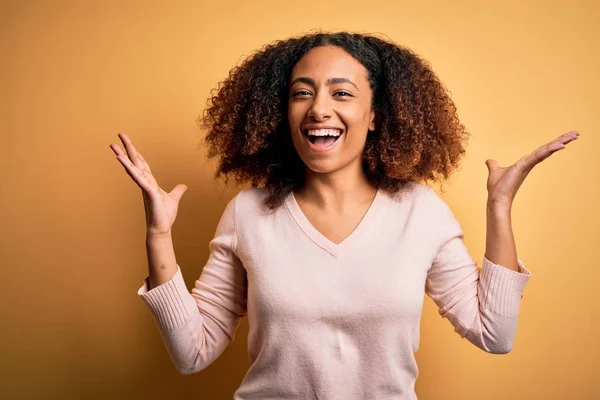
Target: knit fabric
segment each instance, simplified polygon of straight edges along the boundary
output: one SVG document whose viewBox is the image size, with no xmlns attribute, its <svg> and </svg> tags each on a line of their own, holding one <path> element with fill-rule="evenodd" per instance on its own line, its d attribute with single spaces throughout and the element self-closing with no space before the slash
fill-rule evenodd
<svg viewBox="0 0 600 400">
<path fill-rule="evenodd" d="M 180 267 L 169 281 L 150 290 L 147 276 L 138 293 L 153 314 L 169 354 L 177 369 L 184 374 L 195 373 L 207 367 L 219 356 L 234 337 L 240 318 L 249 316 L 248 353 L 251 364 L 240 386 L 233 395 L 234 400 L 266 399 L 417 399 L 414 389 L 418 371 L 414 356 L 419 344 L 419 326 L 425 294 L 431 297 L 458 334 L 486 352 L 505 353 L 512 350 L 522 293 L 531 274 L 519 258 L 519 272 L 492 263 L 483 256 L 482 268 L 478 267 L 464 244 L 462 229 L 448 205 L 427 185 L 412 182 L 395 197 L 378 190 L 370 207 L 354 231 L 340 243 L 330 241 L 312 226 L 301 210 L 293 194 L 288 195 L 283 205 L 274 211 L 268 210 L 262 203 L 266 193 L 264 189 L 244 189 L 228 203 L 209 246 L 209 258 L 190 293 L 182 277 Z"/>
</svg>

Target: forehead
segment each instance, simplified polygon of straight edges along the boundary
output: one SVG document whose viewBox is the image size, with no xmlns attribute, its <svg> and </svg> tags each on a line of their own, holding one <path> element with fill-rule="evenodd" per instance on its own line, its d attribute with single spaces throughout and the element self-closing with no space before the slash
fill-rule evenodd
<svg viewBox="0 0 600 400">
<path fill-rule="evenodd" d="M 367 82 L 367 70 L 363 65 L 343 49 L 336 46 L 321 46 L 312 49 L 303 56 L 294 67 L 291 74 L 291 79 L 302 76 L 313 78 L 317 82 L 322 79 L 324 80 L 333 77 L 343 77 L 351 79 L 358 84 Z"/>
</svg>

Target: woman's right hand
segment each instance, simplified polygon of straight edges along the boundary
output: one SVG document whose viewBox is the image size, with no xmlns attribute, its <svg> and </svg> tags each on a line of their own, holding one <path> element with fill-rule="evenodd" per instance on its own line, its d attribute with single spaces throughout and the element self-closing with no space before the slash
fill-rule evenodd
<svg viewBox="0 0 600 400">
<path fill-rule="evenodd" d="M 140 153 L 136 150 L 128 136 L 123 133 L 117 134 L 123 143 L 127 154 L 116 144 L 111 144 L 110 147 L 117 156 L 117 158 L 124 167 L 127 173 L 142 190 L 147 226 L 147 235 L 167 235 L 171 233 L 171 229 L 176 217 L 179 203 L 182 196 L 187 190 L 187 186 L 183 184 L 176 185 L 174 189 L 169 193 L 160 188 L 156 180 L 152 174 L 149 166 Z"/>
</svg>

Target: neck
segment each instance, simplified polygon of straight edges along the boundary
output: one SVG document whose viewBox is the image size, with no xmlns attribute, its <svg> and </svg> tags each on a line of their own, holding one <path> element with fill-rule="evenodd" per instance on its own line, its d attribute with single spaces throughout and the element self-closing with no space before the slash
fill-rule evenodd
<svg viewBox="0 0 600 400">
<path fill-rule="evenodd" d="M 368 203 L 372 200 L 376 193 L 377 189 L 373 184 L 369 182 L 366 175 L 363 170 L 361 165 L 356 168 L 344 168 L 340 170 L 329 173 L 317 173 L 307 168 L 306 175 L 305 185 L 296 192 L 296 197 L 301 201 L 305 203 L 309 203 L 320 208 L 342 210 L 355 207 L 357 204 Z"/>
</svg>

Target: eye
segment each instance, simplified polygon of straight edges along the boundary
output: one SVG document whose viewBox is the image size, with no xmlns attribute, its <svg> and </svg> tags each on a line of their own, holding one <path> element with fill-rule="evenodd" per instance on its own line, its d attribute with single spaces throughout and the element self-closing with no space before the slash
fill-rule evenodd
<svg viewBox="0 0 600 400">
<path fill-rule="evenodd" d="M 353 96 L 349 93 L 344 91 L 339 91 L 334 94 L 335 95 L 345 95 L 343 96 L 339 96 L 342 97 L 349 97 Z"/>
<path fill-rule="evenodd" d="M 292 94 L 293 97 L 301 96 L 302 95 L 311 95 L 309 94 L 311 93 L 306 90 L 299 90 Z"/>
</svg>

